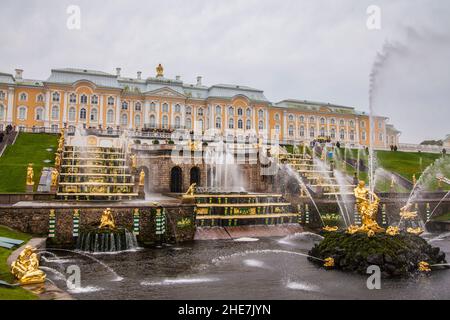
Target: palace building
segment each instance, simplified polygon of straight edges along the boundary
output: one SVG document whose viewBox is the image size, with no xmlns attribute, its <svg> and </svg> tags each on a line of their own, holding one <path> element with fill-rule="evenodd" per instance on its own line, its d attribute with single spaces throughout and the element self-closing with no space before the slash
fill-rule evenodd
<svg viewBox="0 0 450 320">
<path fill-rule="evenodd" d="M 169 132 L 174 129 L 183 128 L 198 132 L 214 129 L 225 137 L 245 138 L 250 137 L 272 136 L 274 131 L 281 143 L 292 144 L 307 143 L 313 140 L 324 139 L 352 146 L 368 146 L 370 142 L 369 132 L 370 128 L 369 115 L 352 107 L 324 103 L 290 99 L 275 103 L 268 100 L 263 91 L 245 86 L 220 84 L 207 86 L 202 83 L 202 77 L 198 77 L 195 84 L 184 83 L 178 75 L 174 80 L 164 77 L 163 67 L 158 65 L 155 76 L 144 78 L 140 71 L 135 78 L 122 77 L 120 68 L 113 74 L 97 71 L 65 68 L 52 70 L 48 80 L 33 80 L 23 78 L 23 70 L 17 69 L 14 75 L 0 72 L 0 131 L 10 124 L 18 129 L 38 132 L 44 128 L 56 132 L 64 127 L 71 131 L 78 126 L 100 130 L 115 130 L 158 131 Z M 397 144 L 400 132 L 388 123 L 388 117 L 376 116 L 373 121 L 374 131 L 373 139 L 375 147 L 384 148 Z"/>
</svg>

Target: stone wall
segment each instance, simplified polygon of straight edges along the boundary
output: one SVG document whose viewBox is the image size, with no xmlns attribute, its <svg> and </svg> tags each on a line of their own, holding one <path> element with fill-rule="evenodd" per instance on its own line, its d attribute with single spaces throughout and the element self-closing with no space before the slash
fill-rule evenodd
<svg viewBox="0 0 450 320">
<path fill-rule="evenodd" d="M 50 208 L 14 207 L 8 206 L 4 206 L 0 208 L 0 225 L 4 225 L 26 233 L 42 236 L 47 236 L 49 231 L 49 218 Z M 190 205 L 164 206 L 166 210 L 166 231 L 165 240 L 169 242 L 180 242 L 193 240 L 195 231 L 194 207 Z M 124 227 L 131 231 L 133 230 L 133 212 L 135 208 L 138 208 L 140 213 L 140 233 L 137 240 L 142 244 L 151 244 L 159 239 L 155 234 L 155 221 L 156 207 L 110 207 L 112 212 L 117 226 Z M 73 225 L 73 213 L 75 208 L 70 208 L 66 207 L 54 207 L 56 218 L 55 238 L 49 239 L 49 243 L 57 245 L 73 245 L 76 239 L 72 237 Z M 90 226 L 97 226 L 104 208 L 100 207 L 78 207 L 80 215 L 80 231 Z M 188 219 L 183 221 L 184 223 L 179 223 L 183 219 Z M 187 220 L 191 223 L 186 224 Z"/>
</svg>

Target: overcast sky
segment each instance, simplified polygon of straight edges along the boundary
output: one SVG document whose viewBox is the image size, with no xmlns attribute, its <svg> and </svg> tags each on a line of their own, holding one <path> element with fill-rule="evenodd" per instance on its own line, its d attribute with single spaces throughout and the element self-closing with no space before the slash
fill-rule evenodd
<svg viewBox="0 0 450 320">
<path fill-rule="evenodd" d="M 332 0 L 214 0 L 210 1 L 182 0 L 148 1 L 114 0 L 65 1 L 1 0 L 0 7 L 1 16 L 0 23 L 0 72 L 13 73 L 15 68 L 23 68 L 25 78 L 47 79 L 51 68 L 71 67 L 86 68 L 114 73 L 116 67 L 121 67 L 123 76 L 135 76 L 137 71 L 142 71 L 144 77 L 155 75 L 155 65 L 163 63 L 166 77 L 181 76 L 184 82 L 195 83 L 196 75 L 203 75 L 205 85 L 224 83 L 247 85 L 264 90 L 267 98 L 274 102 L 289 98 L 312 100 L 353 106 L 361 110 L 368 110 L 369 75 L 376 55 L 387 41 L 399 43 L 402 50 L 396 51 L 380 69 L 374 96 L 375 113 L 386 115 L 402 132 L 402 142 L 419 142 L 426 138 L 441 138 L 450 131 L 450 79 L 449 74 L 450 2 L 446 0 L 385 0 L 381 1 L 349 0 L 338 1 Z M 366 25 L 368 17 L 366 11 L 369 5 L 378 5 L 381 10 L 381 30 L 369 30 Z M 68 5 L 78 5 L 81 10 L 81 30 L 69 30 L 66 25 L 69 16 L 66 12 Z M 427 121 L 426 130 L 418 130 L 421 121 Z"/>
</svg>

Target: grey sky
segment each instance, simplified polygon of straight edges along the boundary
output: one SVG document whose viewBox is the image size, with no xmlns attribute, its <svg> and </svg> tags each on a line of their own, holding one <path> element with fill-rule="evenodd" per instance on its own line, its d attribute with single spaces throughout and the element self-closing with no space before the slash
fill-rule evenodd
<svg viewBox="0 0 450 320">
<path fill-rule="evenodd" d="M 349 105 L 368 111 L 369 74 L 376 54 L 387 40 L 400 42 L 415 54 L 409 54 L 407 60 L 396 56 L 379 75 L 383 85 L 377 86 L 375 112 L 388 116 L 403 133 L 401 140 L 405 142 L 418 142 L 426 138 L 441 138 L 450 131 L 450 108 L 447 103 L 450 97 L 450 82 L 447 52 L 450 46 L 450 2 L 443 0 L 388 0 L 380 1 L 348 0 L 290 1 L 242 0 L 186 1 L 182 0 L 150 1 L 111 0 L 67 1 L 2 0 L 0 6 L 2 14 L 0 21 L 0 71 L 13 73 L 13 68 L 22 67 L 26 78 L 47 79 L 51 68 L 76 67 L 100 70 L 114 73 L 115 67 L 122 67 L 123 76 L 135 76 L 137 71 L 142 71 L 144 76 L 154 75 L 156 63 L 163 63 L 167 77 L 180 75 L 185 82 L 194 83 L 196 75 L 202 75 L 206 85 L 221 83 L 241 84 L 263 89 L 268 99 L 275 102 L 287 98 L 295 98 Z M 366 28 L 366 9 L 371 3 L 381 7 L 382 29 L 375 31 Z M 66 9 L 71 3 L 81 7 L 81 30 L 68 30 Z M 416 130 L 422 118 L 433 122 L 425 130 Z M 421 38 L 411 40 L 408 27 L 422 34 Z M 432 112 L 435 116 L 427 118 L 423 115 Z M 428 41 L 428 35 L 433 35 L 435 41 Z"/>
</svg>

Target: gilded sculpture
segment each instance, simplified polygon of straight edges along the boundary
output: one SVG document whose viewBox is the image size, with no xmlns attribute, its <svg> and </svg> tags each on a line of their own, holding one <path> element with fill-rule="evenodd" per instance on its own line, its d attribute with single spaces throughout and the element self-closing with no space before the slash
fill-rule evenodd
<svg viewBox="0 0 450 320">
<path fill-rule="evenodd" d="M 108 209 L 104 210 L 101 217 L 99 229 L 116 229 L 114 218 L 110 209 L 111 208 L 106 208 Z"/>
<path fill-rule="evenodd" d="M 45 282 L 46 275 L 43 271 L 39 269 L 39 260 L 36 253 L 35 254 L 36 249 L 28 245 L 24 249 L 19 255 L 17 259 L 12 263 L 11 268 L 11 273 L 18 279 L 20 284 L 24 285 L 33 284 L 39 284 Z"/>
<path fill-rule="evenodd" d="M 143 169 L 142 169 L 139 176 L 139 184 L 140 186 L 144 186 L 145 184 L 145 173 Z"/>
<path fill-rule="evenodd" d="M 136 169 L 137 163 L 137 158 L 135 154 L 131 154 L 130 158 L 131 162 L 131 166 L 133 170 Z"/>
<path fill-rule="evenodd" d="M 194 196 L 196 189 L 197 184 L 195 183 L 193 183 L 193 185 L 192 183 L 185 194 L 185 196 Z"/>
<path fill-rule="evenodd" d="M 354 190 L 358 212 L 360 214 L 362 222 L 362 226 L 358 228 L 357 232 L 358 231 L 366 232 L 368 235 L 372 235 L 377 232 L 382 232 L 385 230 L 380 227 L 376 221 L 376 218 L 380 201 L 379 197 L 373 192 L 372 192 L 365 187 L 365 181 L 360 181 L 358 185 Z"/>
<path fill-rule="evenodd" d="M 58 170 L 54 169 L 53 169 L 51 173 L 51 186 L 57 186 L 57 185 L 59 174 Z"/>
<path fill-rule="evenodd" d="M 164 69 L 162 65 L 160 64 L 156 67 L 157 77 L 163 77 L 164 75 Z"/>
<path fill-rule="evenodd" d="M 26 184 L 29 186 L 33 186 L 34 184 L 33 177 L 34 179 L 34 171 L 31 163 L 29 163 L 27 169 L 27 173 Z"/>
</svg>

